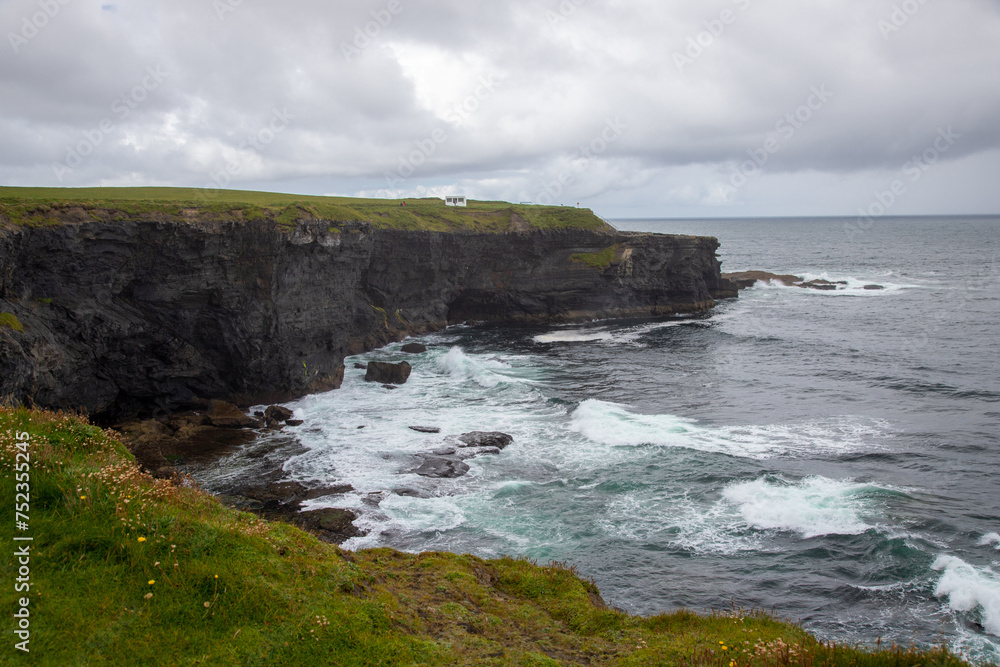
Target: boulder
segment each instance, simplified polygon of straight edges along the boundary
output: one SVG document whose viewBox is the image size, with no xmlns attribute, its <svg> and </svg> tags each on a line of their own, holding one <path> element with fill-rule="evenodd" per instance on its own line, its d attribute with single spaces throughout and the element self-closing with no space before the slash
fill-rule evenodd
<svg viewBox="0 0 1000 667">
<path fill-rule="evenodd" d="M 459 459 L 445 456 L 421 455 L 423 459 L 422 464 L 412 472 L 423 477 L 434 478 L 456 478 L 465 475 L 470 469 L 468 465 Z"/>
<path fill-rule="evenodd" d="M 461 443 L 460 447 L 486 447 L 495 448 L 499 450 L 503 449 L 512 443 L 513 437 L 507 434 L 500 432 L 472 432 L 461 435 L 458 439 Z"/>
<path fill-rule="evenodd" d="M 399 488 L 393 490 L 393 493 L 402 497 L 411 497 L 425 499 L 432 497 L 429 493 L 420 490 L 408 488 Z"/>
<path fill-rule="evenodd" d="M 293 523 L 315 533 L 323 540 L 339 544 L 352 537 L 359 536 L 364 534 L 351 523 L 358 517 L 352 510 L 328 508 L 298 513 L 293 519 Z"/>
<path fill-rule="evenodd" d="M 365 381 L 370 382 L 376 382 L 382 384 L 400 385 L 405 383 L 409 378 L 412 368 L 410 364 L 406 362 L 402 362 L 397 364 L 382 362 L 371 362 L 368 364 Z"/>
<path fill-rule="evenodd" d="M 274 405 L 267 408 L 265 412 L 265 418 L 277 421 L 284 421 L 293 417 L 294 414 L 292 410 L 281 406 Z"/>
<path fill-rule="evenodd" d="M 367 364 L 357 363 L 355 363 L 353 368 L 363 370 L 367 369 Z"/>
<path fill-rule="evenodd" d="M 410 343 L 402 346 L 401 351 L 405 353 L 415 354 L 419 354 L 427 351 L 428 348 L 425 345 L 417 343 Z"/>
<path fill-rule="evenodd" d="M 208 416 L 208 420 L 211 425 L 220 428 L 254 428 L 260 426 L 260 422 L 256 419 L 245 414 L 235 405 L 221 401 L 212 401 L 211 405 L 211 409 Z"/>
<path fill-rule="evenodd" d="M 295 427 L 304 424 L 304 420 L 300 420 L 290 419 L 286 421 L 286 424 L 291 427 Z"/>
<path fill-rule="evenodd" d="M 267 408 L 264 414 L 265 425 L 271 427 L 276 426 L 285 421 L 291 419 L 293 415 L 293 411 L 282 406 L 272 405 Z"/>
<path fill-rule="evenodd" d="M 441 429 L 439 427 L 419 426 L 409 426 L 410 429 L 418 432 L 432 434 L 440 433 Z"/>
<path fill-rule="evenodd" d="M 796 285 L 798 287 L 818 290 L 823 291 L 833 291 L 837 290 L 837 284 L 846 284 L 846 282 L 842 283 L 835 283 L 821 279 L 816 279 L 807 282 L 803 282 Z"/>
<path fill-rule="evenodd" d="M 865 290 L 873 291 L 884 290 L 885 286 L 874 284 L 864 285 L 863 288 Z"/>
</svg>

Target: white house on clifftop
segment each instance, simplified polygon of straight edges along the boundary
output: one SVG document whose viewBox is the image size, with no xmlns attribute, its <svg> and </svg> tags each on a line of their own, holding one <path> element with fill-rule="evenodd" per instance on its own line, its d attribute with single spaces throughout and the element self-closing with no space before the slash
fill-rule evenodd
<svg viewBox="0 0 1000 667">
<path fill-rule="evenodd" d="M 467 206 L 467 201 L 465 196 L 448 196 L 444 199 L 447 206 L 459 206 L 463 207 Z"/>
</svg>

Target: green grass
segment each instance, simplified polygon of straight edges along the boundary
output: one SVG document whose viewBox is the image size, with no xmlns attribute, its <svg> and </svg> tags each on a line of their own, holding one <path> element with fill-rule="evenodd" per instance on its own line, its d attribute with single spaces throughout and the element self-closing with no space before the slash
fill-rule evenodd
<svg viewBox="0 0 1000 667">
<path fill-rule="evenodd" d="M 21 226 L 38 227 L 90 220 L 166 219 L 175 221 L 268 219 L 286 227 L 294 226 L 298 220 L 323 220 L 335 222 L 368 222 L 378 228 L 456 232 L 484 232 L 493 233 L 533 229 L 577 229 L 606 230 L 611 228 L 588 209 L 557 206 L 518 205 L 494 201 L 469 201 L 467 208 L 447 207 L 442 200 L 435 198 L 410 199 L 396 200 L 313 196 L 247 191 L 182 188 L 40 188 L 0 187 L 0 218 Z"/>
<path fill-rule="evenodd" d="M 24 332 L 24 327 L 18 317 L 12 313 L 0 313 L 0 328 L 8 328 L 20 332 Z"/>
<path fill-rule="evenodd" d="M 758 613 L 702 616 L 684 611 L 646 619 L 604 607 L 594 586 L 565 564 L 540 565 L 513 557 L 491 560 L 446 553 L 407 554 L 385 549 L 346 553 L 295 528 L 225 508 L 216 499 L 193 488 L 176 487 L 141 474 L 116 433 L 104 431 L 73 415 L 3 407 L 0 411 L 0 498 L 15 499 L 17 454 L 30 453 L 30 530 L 16 535 L 31 535 L 31 655 L 22 655 L 13 648 L 13 614 L 19 594 L 6 584 L 0 597 L 8 640 L 0 649 L 0 663 L 44 665 L 538 665 L 576 664 L 749 666 L 754 665 L 963 665 L 945 650 L 921 652 L 896 648 L 873 652 L 821 643 L 799 628 Z M 5 581 L 14 582 L 17 566 L 9 547 L 0 561 Z M 0 542 L 15 545 L 12 516 L 0 524 Z"/>
<path fill-rule="evenodd" d="M 588 253 L 580 253 L 574 254 L 569 257 L 570 261 L 578 262 L 599 270 L 603 270 L 609 267 L 615 260 L 620 249 L 621 245 L 614 245 L 596 252 Z"/>
</svg>

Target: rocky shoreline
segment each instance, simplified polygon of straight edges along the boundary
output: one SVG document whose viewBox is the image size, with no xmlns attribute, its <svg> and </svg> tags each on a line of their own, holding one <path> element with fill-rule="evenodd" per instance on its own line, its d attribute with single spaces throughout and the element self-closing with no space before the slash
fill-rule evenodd
<svg viewBox="0 0 1000 667">
<path fill-rule="evenodd" d="M 84 411 L 102 425 L 118 425 L 140 465 L 156 477 L 184 482 L 184 466 L 213 461 L 300 424 L 280 403 L 341 387 L 346 357 L 458 323 L 562 323 L 595 319 L 662 316 L 706 311 L 719 299 L 738 296 L 736 286 L 721 277 L 715 238 L 623 232 L 608 228 L 523 229 L 504 233 L 453 233 L 377 228 L 363 221 L 246 219 L 193 210 L 181 220 L 154 214 L 108 218 L 74 210 L 44 226 L 17 225 L 0 218 L 0 398 L 13 403 Z M 340 487 L 308 488 L 283 478 L 275 451 L 288 458 L 298 445 L 291 435 L 261 453 L 258 473 L 218 494 L 228 505 L 300 524 L 333 542 L 357 535 L 350 510 L 299 511 L 302 502 L 349 491 Z M 502 434 L 442 435 L 440 445 L 415 458 L 411 472 L 435 479 L 459 476 L 469 471 L 468 458 L 499 453 L 510 441 Z M 368 363 L 365 379 L 391 390 L 408 380 L 410 364 Z M 247 405 L 270 405 L 256 414 L 246 414 Z M 402 351 L 417 354 L 426 348 L 414 343 Z M 434 427 L 414 425 L 416 431 L 433 432 Z"/>
<path fill-rule="evenodd" d="M 336 544 L 364 534 L 353 523 L 358 515 L 350 509 L 331 507 L 308 510 L 303 508 L 303 502 L 322 499 L 336 504 L 337 497 L 355 491 L 350 485 L 308 485 L 288 479 L 282 465 L 289 457 L 305 452 L 292 431 L 286 434 L 285 428 L 302 426 L 304 421 L 295 419 L 293 411 L 283 406 L 273 405 L 249 415 L 234 404 L 209 400 L 200 408 L 154 419 L 124 422 L 115 427 L 123 435 L 140 468 L 154 477 L 182 485 L 197 484 L 187 472 L 194 467 L 208 468 L 226 456 L 244 449 L 255 462 L 253 473 L 240 476 L 215 491 L 221 502 L 231 508 L 251 512 L 268 519 L 287 522 L 309 531 L 321 539 Z M 440 446 L 415 454 L 407 472 L 431 479 L 451 479 L 465 475 L 471 469 L 465 461 L 479 456 L 496 455 L 513 442 L 513 438 L 505 433 L 476 431 L 453 436 L 441 435 Z M 370 495 L 363 500 L 376 508 L 387 493 L 424 497 L 420 489 L 401 487 Z M 441 433 L 440 427 L 413 425 L 410 430 L 424 435 Z M 409 376 L 409 363 L 382 364 L 383 372 L 392 374 L 405 367 Z"/>
</svg>

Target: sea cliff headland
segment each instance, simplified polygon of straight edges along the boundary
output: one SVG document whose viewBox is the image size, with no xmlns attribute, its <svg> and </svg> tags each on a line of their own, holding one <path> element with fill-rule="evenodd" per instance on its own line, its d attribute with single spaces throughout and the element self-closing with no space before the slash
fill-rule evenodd
<svg viewBox="0 0 1000 667">
<path fill-rule="evenodd" d="M 199 399 L 224 399 L 243 404 L 279 401 L 340 386 L 344 356 L 459 322 L 562 322 L 615 317 L 640 317 L 700 312 L 712 307 L 716 298 L 735 296 L 735 286 L 721 278 L 715 238 L 618 232 L 587 209 L 514 205 L 503 202 L 472 202 L 464 209 L 445 206 L 441 200 L 390 201 L 172 189 L 4 189 L 0 189 L 0 306 L 5 318 L 0 330 L 0 396 L 45 407 L 81 409 L 107 422 L 138 414 L 179 409 Z"/>
</svg>

